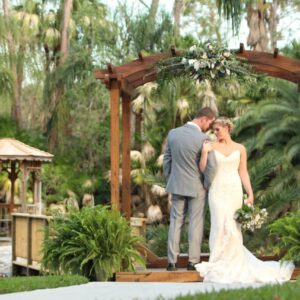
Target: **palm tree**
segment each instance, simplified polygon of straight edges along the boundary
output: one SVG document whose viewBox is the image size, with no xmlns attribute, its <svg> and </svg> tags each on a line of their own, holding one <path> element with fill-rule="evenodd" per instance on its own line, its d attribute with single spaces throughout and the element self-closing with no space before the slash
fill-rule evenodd
<svg viewBox="0 0 300 300">
<path fill-rule="evenodd" d="M 278 31 L 279 15 L 280 8 L 283 9 L 290 5 L 297 10 L 300 8 L 296 0 L 288 4 L 287 1 L 274 0 L 271 2 L 267 2 L 262 0 L 250 1 L 222 0 L 217 0 L 216 3 L 220 13 L 224 14 L 226 18 L 232 20 L 232 26 L 235 32 L 239 27 L 241 19 L 244 12 L 246 12 L 249 31 L 247 43 L 253 50 L 262 51 L 272 51 L 276 48 L 279 35 Z"/>
<path fill-rule="evenodd" d="M 277 95 L 273 98 L 264 100 L 250 107 L 243 116 L 238 119 L 235 135 L 247 145 L 250 158 L 249 168 L 256 194 L 257 200 L 269 208 L 273 219 L 285 214 L 286 212 L 294 209 L 300 202 L 299 194 L 300 188 L 299 182 L 300 148 L 300 137 L 298 128 L 300 127 L 300 97 L 298 92 L 296 86 L 282 81 L 275 80 Z"/>
</svg>

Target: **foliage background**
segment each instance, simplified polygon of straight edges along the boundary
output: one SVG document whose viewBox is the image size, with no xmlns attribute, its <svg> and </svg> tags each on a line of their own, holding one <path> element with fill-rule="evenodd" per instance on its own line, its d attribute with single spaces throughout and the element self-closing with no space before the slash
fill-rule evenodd
<svg viewBox="0 0 300 300">
<path fill-rule="evenodd" d="M 47 150 L 55 155 L 54 162 L 43 169 L 43 199 L 45 203 L 62 202 L 72 190 L 80 204 L 84 193 L 94 193 L 96 204 L 105 204 L 110 202 L 110 188 L 107 174 L 110 167 L 110 107 L 108 91 L 94 79 L 93 71 L 98 68 L 105 68 L 107 63 L 119 65 L 136 58 L 139 51 L 146 55 L 155 52 L 168 51 L 171 45 L 185 49 L 210 39 L 227 44 L 231 42 L 229 21 L 233 20 L 236 36 L 247 27 L 249 48 L 259 50 L 270 51 L 287 41 L 279 51 L 291 57 L 300 58 L 299 41 L 290 39 L 293 35 L 292 29 L 299 18 L 299 1 L 269 1 L 266 5 L 261 1 L 240 1 L 239 7 L 234 6 L 237 1 L 216 1 L 210 0 L 172 1 L 173 12 L 162 9 L 162 1 L 139 1 L 141 9 L 136 11 L 126 0 L 110 7 L 107 1 L 93 0 L 71 1 L 21 0 L 13 2 L 3 0 L 0 15 L 0 137 L 13 137 L 38 148 Z M 163 213 L 162 224 L 168 224 L 168 201 L 165 196 L 160 197 L 150 192 L 154 183 L 163 188 L 164 180 L 157 162 L 164 149 L 164 140 L 168 131 L 192 118 L 194 112 L 205 104 L 218 109 L 220 115 L 232 117 L 236 123 L 234 138 L 247 146 L 249 157 L 249 168 L 257 203 L 267 208 L 271 214 L 269 223 L 299 209 L 300 202 L 299 181 L 300 142 L 299 137 L 299 94 L 295 85 L 267 77 L 256 83 L 254 87 L 234 81 L 213 85 L 207 81 L 198 84 L 186 78 L 182 78 L 160 84 L 157 88 L 137 90 L 133 103 L 139 98 L 140 107 L 132 110 L 133 127 L 132 149 L 142 152 L 144 144 L 151 145 L 151 156 L 144 165 L 135 166 L 141 170 L 135 178 L 132 193 L 138 196 L 133 204 L 133 212 L 147 214 L 148 207 L 158 205 Z M 268 229 L 264 228 L 254 235 L 245 235 L 246 245 L 259 253 L 271 253 L 275 251 L 274 238 L 268 237 Z M 255 32 L 255 18 L 259 15 L 263 32 Z M 69 11 L 71 16 L 68 22 L 67 35 L 63 36 L 63 25 Z M 5 180 L 1 180 L 1 196 L 3 193 Z M 207 240 L 209 226 L 207 222 L 205 235 Z M 286 26 L 287 18 L 292 22 Z M 9 10 L 4 10 L 7 3 Z"/>
</svg>

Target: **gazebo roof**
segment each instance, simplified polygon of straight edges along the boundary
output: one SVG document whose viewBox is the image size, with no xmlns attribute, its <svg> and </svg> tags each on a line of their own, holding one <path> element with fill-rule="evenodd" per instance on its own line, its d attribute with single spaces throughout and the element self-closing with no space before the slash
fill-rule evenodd
<svg viewBox="0 0 300 300">
<path fill-rule="evenodd" d="M 13 138 L 3 138 L 1 139 L 0 140 L 0 160 L 4 161 L 7 160 L 16 161 L 14 160 L 25 161 L 38 161 L 49 162 L 53 159 L 53 155 L 49 153 L 30 146 L 23 143 Z"/>
</svg>

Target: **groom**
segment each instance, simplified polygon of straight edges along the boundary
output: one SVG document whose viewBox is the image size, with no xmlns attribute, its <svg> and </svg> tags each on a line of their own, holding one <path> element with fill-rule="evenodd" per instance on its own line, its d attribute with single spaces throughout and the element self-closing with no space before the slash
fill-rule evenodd
<svg viewBox="0 0 300 300">
<path fill-rule="evenodd" d="M 170 222 L 168 240 L 168 262 L 167 271 L 173 271 L 177 270 L 177 259 L 180 253 L 179 245 L 180 241 L 181 232 L 187 213 L 189 216 L 189 230 L 188 234 L 189 246 L 189 261 L 187 267 L 188 270 L 195 270 L 194 265 L 199 263 L 203 231 L 204 215 L 203 217 L 206 194 L 202 181 L 202 175 L 199 170 L 199 163 L 202 144 L 207 138 L 205 133 L 209 128 L 216 116 L 212 109 L 205 107 L 200 110 L 195 116 L 193 120 L 178 128 L 173 129 L 168 133 L 166 149 L 164 155 L 163 169 L 167 182 L 166 191 L 172 194 L 172 201 L 170 215 Z"/>
</svg>

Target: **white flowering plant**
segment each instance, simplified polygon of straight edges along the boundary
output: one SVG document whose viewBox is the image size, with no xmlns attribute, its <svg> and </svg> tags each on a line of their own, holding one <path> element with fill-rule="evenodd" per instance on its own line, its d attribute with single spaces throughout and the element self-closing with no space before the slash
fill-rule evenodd
<svg viewBox="0 0 300 300">
<path fill-rule="evenodd" d="M 238 209 L 234 215 L 234 219 L 239 223 L 240 223 L 243 230 L 249 231 L 253 232 L 256 228 L 257 229 L 261 228 L 262 224 L 266 222 L 268 215 L 267 211 L 265 208 L 261 209 L 257 206 L 249 204 L 248 204 L 244 202 L 242 208 Z"/>
<path fill-rule="evenodd" d="M 177 55 L 160 61 L 157 66 L 158 78 L 160 80 L 170 79 L 174 77 L 185 76 L 187 75 L 196 80 L 202 81 L 206 79 L 215 81 L 216 80 L 231 76 L 231 75 L 236 76 L 236 80 L 241 80 L 246 77 L 248 78 L 256 76 L 245 59 L 237 58 L 233 51 L 226 49 L 228 48 L 209 42 L 201 46 L 193 46 L 187 50 L 179 52 Z"/>
</svg>

